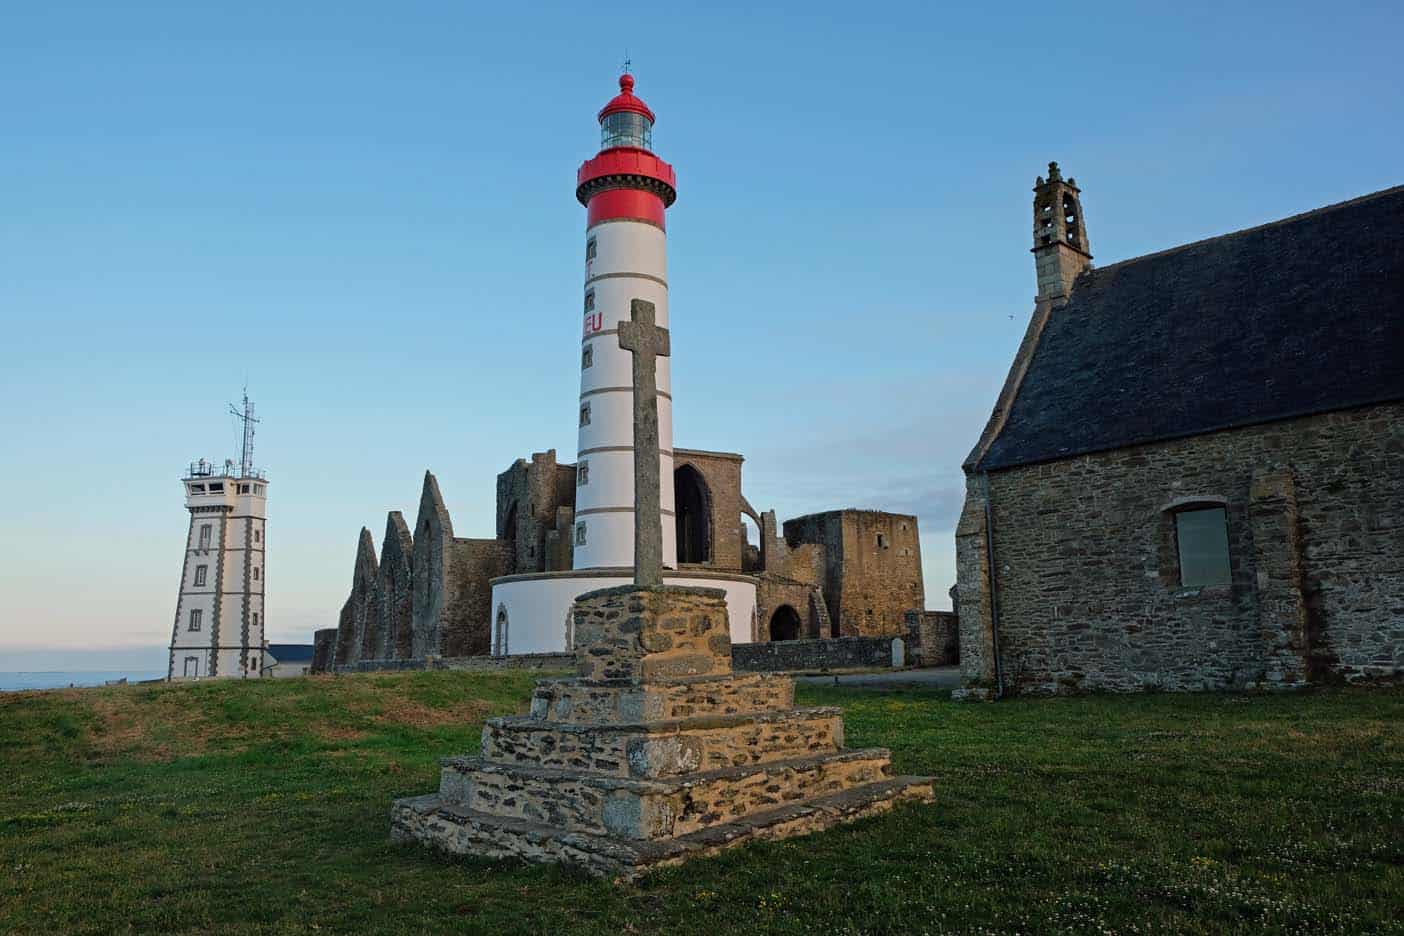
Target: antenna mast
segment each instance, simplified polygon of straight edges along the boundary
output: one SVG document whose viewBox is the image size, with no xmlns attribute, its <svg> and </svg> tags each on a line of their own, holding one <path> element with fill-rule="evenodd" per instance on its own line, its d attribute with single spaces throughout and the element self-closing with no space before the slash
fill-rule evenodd
<svg viewBox="0 0 1404 936">
<path fill-rule="evenodd" d="M 242 399 L 242 411 L 231 404 L 230 413 L 243 422 L 243 434 L 240 467 L 240 478 L 246 478 L 253 475 L 253 453 L 254 447 L 255 425 L 259 420 L 254 417 L 254 405 L 247 396 L 247 388 L 245 387 Z"/>
</svg>

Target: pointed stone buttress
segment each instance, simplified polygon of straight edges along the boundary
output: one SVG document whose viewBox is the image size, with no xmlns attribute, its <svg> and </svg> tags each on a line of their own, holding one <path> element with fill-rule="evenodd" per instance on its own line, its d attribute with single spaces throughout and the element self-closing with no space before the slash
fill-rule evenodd
<svg viewBox="0 0 1404 936">
<path fill-rule="evenodd" d="M 630 877 L 756 839 L 776 839 L 805 834 L 888 809 L 901 800 L 931 801 L 931 778 L 892 775 L 888 749 L 844 749 L 842 712 L 836 708 L 794 708 L 794 680 L 774 674 L 732 674 L 725 592 L 706 588 L 631 585 L 587 593 L 574 604 L 578 678 L 539 681 L 528 715 L 492 718 L 484 726 L 481 756 L 444 759 L 439 792 L 394 802 L 391 835 L 459 854 L 578 864 L 594 874 Z"/>
</svg>

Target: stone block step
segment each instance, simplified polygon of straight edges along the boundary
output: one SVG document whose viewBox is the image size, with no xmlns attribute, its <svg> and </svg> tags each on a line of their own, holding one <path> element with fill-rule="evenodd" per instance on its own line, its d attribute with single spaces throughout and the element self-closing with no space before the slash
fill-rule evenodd
<svg viewBox="0 0 1404 936">
<path fill-rule="evenodd" d="M 483 762 L 480 758 L 450 758 L 443 763 L 440 799 L 485 814 L 522 819 L 565 828 L 629 838 L 655 839 L 684 834 L 796 802 L 891 778 L 890 755 L 886 749 L 874 748 L 697 773 L 678 778 L 641 780 L 585 775 L 573 771 L 505 766 Z"/>
<path fill-rule="evenodd" d="M 515 858 L 544 863 L 572 863 L 596 875 L 635 878 L 654 870 L 757 840 L 772 840 L 810 833 L 889 810 L 901 801 L 928 802 L 935 798 L 931 778 L 901 776 L 749 816 L 741 820 L 713 825 L 696 832 L 662 840 L 619 839 L 564 829 L 526 820 L 487 815 L 443 800 L 437 794 L 396 800 L 391 809 L 392 838 L 399 841 L 416 841 L 454 854 L 501 858 Z"/>
<path fill-rule="evenodd" d="M 544 722 L 524 715 L 488 719 L 483 729 L 482 752 L 484 760 L 497 764 L 566 769 L 614 777 L 655 778 L 837 752 L 843 745 L 842 711 L 834 706 L 752 714 L 699 717 L 624 725 L 584 725 Z"/>
<path fill-rule="evenodd" d="M 591 682 L 579 679 L 540 680 L 533 694 L 530 713 L 532 718 L 566 724 L 619 723 L 637 723 L 715 715 L 751 714 L 792 708 L 794 699 L 794 681 L 790 677 L 773 674 L 691 677 L 664 684 L 633 681 Z"/>
</svg>

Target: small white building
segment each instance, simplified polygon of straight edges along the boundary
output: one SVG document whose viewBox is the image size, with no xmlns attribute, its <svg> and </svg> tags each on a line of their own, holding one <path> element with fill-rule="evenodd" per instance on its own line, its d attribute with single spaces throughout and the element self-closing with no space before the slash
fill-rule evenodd
<svg viewBox="0 0 1404 936">
<path fill-rule="evenodd" d="M 192 464 L 182 481 L 190 520 L 171 644 L 168 677 L 171 681 L 215 677 L 259 678 L 265 663 L 265 536 L 267 479 L 251 466 L 253 430 L 252 406 L 245 397 L 242 417 L 245 421 L 244 454 L 238 467 L 228 460 L 220 470 L 203 459 Z"/>
<path fill-rule="evenodd" d="M 268 644 L 265 650 L 263 672 L 264 677 L 281 678 L 309 675 L 315 649 L 313 644 Z"/>
</svg>

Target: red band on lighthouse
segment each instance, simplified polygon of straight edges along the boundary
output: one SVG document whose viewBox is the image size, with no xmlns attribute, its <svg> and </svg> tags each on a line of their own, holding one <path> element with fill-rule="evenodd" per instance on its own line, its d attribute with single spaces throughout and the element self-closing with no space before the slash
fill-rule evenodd
<svg viewBox="0 0 1404 936">
<path fill-rule="evenodd" d="M 665 229 L 665 207 L 661 198 L 652 192 L 628 188 L 601 190 L 589 199 L 587 214 L 587 227 L 606 221 L 625 219 L 644 221 Z"/>
</svg>

